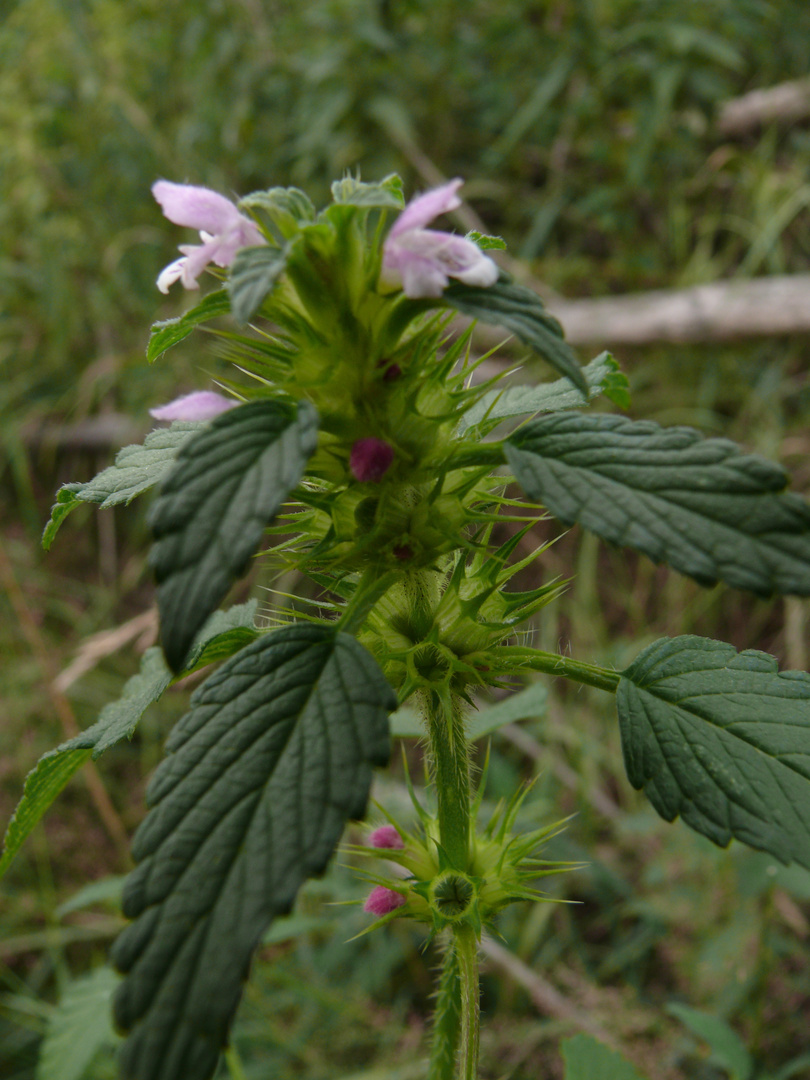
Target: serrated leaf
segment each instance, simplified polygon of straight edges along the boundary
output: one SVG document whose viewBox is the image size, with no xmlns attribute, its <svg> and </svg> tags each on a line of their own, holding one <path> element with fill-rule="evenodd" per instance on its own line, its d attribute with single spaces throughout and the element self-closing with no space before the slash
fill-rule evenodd
<svg viewBox="0 0 810 1080">
<path fill-rule="evenodd" d="M 405 204 L 401 179 L 393 173 L 378 183 L 365 183 L 351 177 L 346 177 L 331 184 L 331 192 L 335 204 L 348 205 L 365 208 L 389 208 L 399 210 L 403 209 Z"/>
<path fill-rule="evenodd" d="M 47 1029 L 40 1050 L 36 1071 L 36 1080 L 82 1080 L 95 1055 L 105 1048 L 112 1048 L 119 1040 L 112 1027 L 110 1000 L 121 979 L 111 968 L 103 967 L 70 983 L 50 1016 Z"/>
<path fill-rule="evenodd" d="M 44 529 L 41 540 L 42 547 L 48 551 L 61 525 L 67 516 L 77 507 L 82 504 L 82 500 L 77 493 L 81 490 L 83 484 L 73 482 L 64 485 L 57 491 L 56 500 L 51 510 L 50 518 Z"/>
<path fill-rule="evenodd" d="M 489 429 L 495 426 L 495 421 L 538 413 L 554 412 L 583 406 L 588 403 L 567 377 L 551 383 L 536 385 L 495 388 L 482 396 L 464 415 L 458 429 L 463 432 L 484 422 Z M 610 389 L 615 396 L 624 387 L 626 394 L 627 380 L 611 353 L 603 352 L 582 369 L 589 388 L 589 401 Z"/>
<path fill-rule="evenodd" d="M 23 794 L 6 829 L 0 866 L 1 878 L 27 837 L 78 769 L 91 758 L 96 759 L 108 749 L 125 738 L 131 738 L 146 709 L 160 697 L 173 680 L 173 676 L 166 666 L 161 649 L 153 646 L 145 652 L 138 672 L 125 683 L 120 699 L 107 704 L 101 711 L 95 724 L 41 757 L 25 780 Z M 257 603 L 251 601 L 212 615 L 201 632 L 189 659 L 189 671 L 230 655 L 245 644 L 248 633 L 255 639 L 257 632 L 253 626 Z"/>
<path fill-rule="evenodd" d="M 587 400 L 588 387 L 585 377 L 573 351 L 564 340 L 563 331 L 558 321 L 548 313 L 540 298 L 530 290 L 514 283 L 503 274 L 496 283 L 488 287 L 477 287 L 454 282 L 444 290 L 443 299 L 463 314 L 486 323 L 504 327 L 544 358 L 561 375 L 569 379 Z"/>
<path fill-rule="evenodd" d="M 621 1055 L 589 1035 L 582 1033 L 562 1041 L 561 1047 L 565 1064 L 565 1080 L 644 1080 L 634 1067 Z"/>
<path fill-rule="evenodd" d="M 240 209 L 257 210 L 266 214 L 280 235 L 281 239 L 290 239 L 304 226 L 315 221 L 316 209 L 306 193 L 295 187 L 275 187 L 268 190 L 255 192 L 242 199 L 238 204 Z"/>
<path fill-rule="evenodd" d="M 168 473 L 182 445 L 205 425 L 199 421 L 176 421 L 168 428 L 155 430 L 146 436 L 143 444 L 135 444 L 122 448 L 116 456 L 115 463 L 98 474 L 90 482 L 65 484 L 57 493 L 57 500 L 52 509 L 50 519 L 43 532 L 42 543 L 45 550 L 49 549 L 61 524 L 71 511 L 83 503 L 96 503 L 101 509 L 129 502 L 163 480 Z"/>
<path fill-rule="evenodd" d="M 244 325 L 249 322 L 274 287 L 286 266 L 288 252 L 286 247 L 280 250 L 267 245 L 242 248 L 237 252 L 230 269 L 228 284 L 232 313 L 237 322 Z"/>
<path fill-rule="evenodd" d="M 795 671 L 779 672 L 775 657 L 750 649 L 739 654 L 727 643 L 689 635 L 661 640 L 646 648 L 621 677 L 616 696 L 624 758 L 630 784 L 643 790 L 659 814 L 669 822 L 680 816 L 687 825 L 724 847 L 733 837 L 786 863 L 794 861 L 810 869 L 810 674 Z"/>
<path fill-rule="evenodd" d="M 150 518 L 156 542 L 149 557 L 157 578 L 162 644 L 171 669 L 180 670 L 198 630 L 225 595 L 234 579 L 243 574 L 260 541 L 263 531 L 301 477 L 317 442 L 317 413 L 307 402 L 296 406 L 273 400 L 256 400 L 220 415 L 204 430 L 185 444 L 153 507 Z"/>
<path fill-rule="evenodd" d="M 672 1003 L 667 1006 L 667 1012 L 676 1017 L 694 1034 L 708 1043 L 712 1051 L 710 1062 L 719 1066 L 728 1072 L 733 1080 L 750 1080 L 754 1070 L 754 1062 L 747 1048 L 735 1031 L 722 1019 L 709 1013 L 678 1003 Z"/>
<path fill-rule="evenodd" d="M 226 289 L 219 289 L 207 295 L 200 303 L 180 317 L 155 323 L 152 327 L 146 353 L 148 363 L 152 363 L 170 348 L 186 338 L 197 325 L 210 320 L 230 313 L 230 300 Z"/>
<path fill-rule="evenodd" d="M 213 1073 L 241 994 L 252 952 L 273 917 L 288 912 L 303 880 L 324 870 L 347 819 L 364 814 L 373 766 L 385 764 L 389 754 L 388 715 L 397 701 L 372 656 L 353 638 L 330 627 L 295 624 L 270 633 L 224 664 L 193 696 L 190 711 L 176 725 L 167 744 L 168 755 L 153 777 L 146 796 L 152 808 L 136 835 L 132 851 L 139 865 L 129 878 L 124 895 L 124 913 L 136 920 L 115 942 L 113 960 L 126 977 L 114 1000 L 117 1023 L 131 1034 L 124 1049 L 123 1076 L 140 1080 L 206 1080 Z"/>
<path fill-rule="evenodd" d="M 508 462 L 524 491 L 567 525 L 578 522 L 609 542 L 636 548 L 657 562 L 663 561 L 707 586 L 719 581 L 766 596 L 775 592 L 810 596 L 810 505 L 796 494 L 782 492 L 788 478 L 783 469 L 761 457 L 745 453 L 728 439 L 704 439 L 697 431 L 684 427 L 663 428 L 650 421 L 634 421 L 615 415 L 561 413 L 530 420 L 503 444 Z"/>
<path fill-rule="evenodd" d="M 506 250 L 507 246 L 505 241 L 501 237 L 492 235 L 484 234 L 476 230 L 472 230 L 466 234 L 465 239 L 469 240 L 476 244 L 481 250 Z"/>
</svg>

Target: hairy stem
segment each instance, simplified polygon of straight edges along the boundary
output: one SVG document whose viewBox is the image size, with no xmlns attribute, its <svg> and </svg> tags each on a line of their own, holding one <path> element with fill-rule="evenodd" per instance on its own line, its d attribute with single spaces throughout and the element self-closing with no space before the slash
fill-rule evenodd
<svg viewBox="0 0 810 1080">
<path fill-rule="evenodd" d="M 448 694 L 440 694 L 435 691 L 424 691 L 422 697 L 428 732 L 431 762 L 436 790 L 440 844 L 449 865 L 458 870 L 466 871 L 469 859 L 470 827 L 470 777 L 468 745 L 464 728 L 464 716 L 461 700 Z"/>
<path fill-rule="evenodd" d="M 562 676 L 615 694 L 622 673 L 572 659 L 561 655 L 523 647 L 505 647 L 499 650 L 501 654 L 520 659 L 525 668 L 557 676 Z"/>
<path fill-rule="evenodd" d="M 458 1050 L 461 1021 L 461 991 L 457 953 L 453 942 L 449 941 L 445 950 L 434 1015 L 432 1037 L 430 1063 L 426 1080 L 454 1080 L 456 1057 Z"/>
<path fill-rule="evenodd" d="M 478 944 L 474 929 L 469 925 L 462 925 L 455 929 L 455 942 L 461 994 L 461 1029 L 460 1054 L 458 1074 L 459 1080 L 476 1080 L 479 1051 L 479 1029 L 480 1005 L 478 959 Z"/>
</svg>

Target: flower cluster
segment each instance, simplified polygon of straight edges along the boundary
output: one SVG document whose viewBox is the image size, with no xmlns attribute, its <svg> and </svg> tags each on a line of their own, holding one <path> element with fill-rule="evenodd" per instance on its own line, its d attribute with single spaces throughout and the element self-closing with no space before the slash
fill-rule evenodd
<svg viewBox="0 0 810 1080">
<path fill-rule="evenodd" d="M 368 875 L 374 885 L 363 905 L 365 911 L 386 922 L 395 915 L 409 917 L 429 925 L 435 933 L 450 925 L 468 924 L 479 934 L 502 908 L 517 900 L 546 900 L 551 899 L 532 886 L 534 880 L 570 869 L 571 864 L 536 858 L 538 849 L 561 830 L 563 822 L 517 835 L 511 831 L 529 789 L 525 787 L 518 790 L 506 804 L 499 805 L 484 829 L 479 832 L 473 825 L 466 868 L 448 865 L 439 841 L 439 823 L 414 801 L 422 826 L 419 834 L 392 823 L 381 825 L 371 832 L 365 846 L 349 850 L 385 861 L 389 876 Z M 475 811 L 480 809 L 480 789 Z"/>
<path fill-rule="evenodd" d="M 410 298 L 440 298 L 451 277 L 470 285 L 486 287 L 496 283 L 499 273 L 496 264 L 470 239 L 425 227 L 436 217 L 460 207 L 458 192 L 463 180 L 455 179 L 412 200 L 395 221 L 382 247 L 383 293 L 392 283 Z M 268 236 L 228 198 L 208 188 L 159 180 L 151 189 L 165 216 L 175 224 L 198 230 L 202 241 L 200 245 L 180 245 L 181 257 L 164 267 L 157 280 L 157 286 L 165 294 L 177 280 L 187 289 L 198 289 L 198 277 L 211 262 L 222 268 L 230 267 L 240 249 L 268 245 Z M 234 401 L 209 391 L 184 396 L 150 411 L 157 420 L 209 420 L 234 405 Z M 384 441 L 373 437 L 356 440 L 351 451 L 350 471 L 360 482 L 379 482 L 393 461 L 393 449 Z M 394 363 L 385 374 L 388 382 L 399 369 Z"/>
</svg>

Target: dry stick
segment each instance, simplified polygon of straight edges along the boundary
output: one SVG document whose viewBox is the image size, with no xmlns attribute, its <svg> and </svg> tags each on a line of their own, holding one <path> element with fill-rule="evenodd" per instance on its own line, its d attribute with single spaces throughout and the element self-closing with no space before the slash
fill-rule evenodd
<svg viewBox="0 0 810 1080">
<path fill-rule="evenodd" d="M 718 133 L 727 136 L 743 135 L 759 127 L 772 122 L 791 123 L 810 116 L 810 77 L 779 84 L 768 88 L 754 90 L 724 103 L 720 110 L 717 121 Z"/>
<path fill-rule="evenodd" d="M 727 341 L 741 338 L 801 333 L 810 333 L 810 273 L 718 282 L 678 290 L 655 290 L 643 293 L 595 299 L 567 300 L 556 298 L 547 300 L 548 311 L 562 322 L 567 340 L 574 345 L 645 345 L 657 342 L 696 343 Z M 478 341 L 488 349 L 503 340 L 503 331 L 479 324 L 476 331 Z M 454 322 L 459 329 L 470 324 L 459 316 Z"/>
<path fill-rule="evenodd" d="M 567 301 L 530 274 L 525 263 L 497 250 L 489 254 L 516 278 L 543 297 L 551 313 L 562 322 L 567 340 L 573 345 L 612 344 L 637 345 L 658 342 L 695 343 L 780 334 L 810 333 L 810 274 L 774 276 L 750 280 L 716 282 L 684 289 L 658 290 L 624 296 Z M 435 187 L 448 181 L 442 172 L 407 134 L 388 126 L 386 133 L 425 182 Z M 487 233 L 486 226 L 468 204 L 464 203 L 453 214 L 466 229 Z M 503 340 L 503 331 L 479 325 L 478 340 L 491 347 Z M 470 323 L 459 316 L 454 323 L 464 327 Z"/>
<path fill-rule="evenodd" d="M 489 961 L 525 989 L 537 1009 L 567 1023 L 589 1034 L 613 1048 L 618 1049 L 617 1041 L 598 1024 L 591 1020 L 589 1016 L 566 998 L 550 983 L 531 969 L 509 950 L 496 942 L 487 935 L 483 935 L 480 944 L 481 951 Z"/>
<path fill-rule="evenodd" d="M 18 582 L 4 545 L 0 539 L 0 579 L 14 610 L 22 632 L 45 678 L 50 698 L 66 737 L 70 738 L 79 734 L 80 729 L 68 699 L 54 684 L 56 674 L 48 650 Z M 129 840 L 126 829 L 110 799 L 100 775 L 94 763 L 88 761 L 83 768 L 83 775 L 92 799 L 108 834 L 125 861 L 129 864 Z"/>
<path fill-rule="evenodd" d="M 104 630 L 90 636 L 81 643 L 74 658 L 53 681 L 54 688 L 61 693 L 66 692 L 72 684 L 92 669 L 104 658 L 112 654 L 135 639 L 148 639 L 148 645 L 156 639 L 158 623 L 157 608 L 151 608 L 111 630 Z"/>
</svg>

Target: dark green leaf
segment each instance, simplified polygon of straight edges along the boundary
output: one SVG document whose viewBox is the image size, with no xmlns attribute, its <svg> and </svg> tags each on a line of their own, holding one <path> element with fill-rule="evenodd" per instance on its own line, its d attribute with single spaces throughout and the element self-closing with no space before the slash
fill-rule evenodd
<svg viewBox="0 0 810 1080">
<path fill-rule="evenodd" d="M 124 738 L 131 738 L 146 709 L 162 695 L 174 678 L 164 662 L 161 648 L 153 647 L 144 652 L 139 672 L 127 681 L 119 699 L 106 705 L 95 724 L 41 757 L 26 779 L 23 794 L 7 827 L 0 866 L 1 877 L 24 841 L 75 773 L 91 757 L 95 759 Z M 214 613 L 206 623 L 190 656 L 188 669 L 183 674 L 230 655 L 257 637 L 254 622 L 257 605 L 256 600 Z"/>
<path fill-rule="evenodd" d="M 389 208 L 401 211 L 405 204 L 401 178 L 392 174 L 378 183 L 364 183 L 349 176 L 332 183 L 331 190 L 334 203 L 365 208 Z"/>
<path fill-rule="evenodd" d="M 738 654 L 730 644 L 692 636 L 661 640 L 645 649 L 622 675 L 616 695 L 625 765 L 632 786 L 642 788 L 662 818 L 672 822 L 679 814 L 686 824 L 723 847 L 734 837 L 787 863 L 795 861 L 810 869 L 810 675 L 803 672 L 778 672 L 776 658 L 753 649 Z"/>
<path fill-rule="evenodd" d="M 388 713 L 396 707 L 396 698 L 370 654 L 352 638 L 329 627 L 298 624 L 268 634 L 227 662 L 193 695 L 190 712 L 176 724 L 167 745 L 168 757 L 158 768 L 146 794 L 152 809 L 134 838 L 133 853 L 139 864 L 125 888 L 124 912 L 136 920 L 114 944 L 113 961 L 127 976 L 114 1000 L 117 1023 L 131 1033 L 124 1050 L 123 1076 L 136 1080 L 206 1080 L 213 1073 L 238 1003 L 252 952 L 272 918 L 289 911 L 302 881 L 324 870 L 347 820 L 364 814 L 373 766 L 385 764 L 389 755 Z"/>
<path fill-rule="evenodd" d="M 220 289 L 207 295 L 200 303 L 180 317 L 156 323 L 152 326 L 146 355 L 149 363 L 154 361 L 170 348 L 186 338 L 197 325 L 230 312 L 230 300 L 226 290 Z"/>
<path fill-rule="evenodd" d="M 588 385 L 574 353 L 564 340 L 561 326 L 547 311 L 539 297 L 529 289 L 512 282 L 504 274 L 493 286 L 477 287 L 454 282 L 443 293 L 444 300 L 462 313 L 483 322 L 504 327 L 544 358 L 563 376 L 571 380 L 587 399 Z"/>
<path fill-rule="evenodd" d="M 529 386 L 513 386 L 491 389 L 465 414 L 459 426 L 461 432 L 481 424 L 491 430 L 501 420 L 536 413 L 554 412 L 583 406 L 587 403 L 568 378 L 564 378 L 551 383 Z M 589 399 L 592 400 L 603 393 L 615 402 L 621 391 L 627 396 L 627 379 L 610 353 L 603 352 L 582 369 L 589 388 Z"/>
<path fill-rule="evenodd" d="M 257 400 L 222 414 L 184 446 L 153 507 L 151 520 L 156 541 L 150 557 L 157 578 L 162 642 L 170 667 L 179 670 L 200 627 L 226 594 L 232 582 L 242 574 L 261 540 L 262 532 L 299 480 L 317 442 L 317 413 L 307 402 L 295 406 L 272 400 Z"/>
<path fill-rule="evenodd" d="M 656 423 L 598 414 L 581 415 L 568 412 L 532 419 L 503 444 L 507 460 L 524 491 L 566 524 L 578 522 L 610 542 L 637 548 L 655 561 L 664 561 L 707 586 L 718 580 L 763 595 L 777 593 L 810 594 L 810 505 L 796 494 L 782 492 L 788 477 L 782 468 L 758 456 L 746 454 L 727 439 L 703 439 L 697 431 L 683 427 L 661 428 Z"/>
<path fill-rule="evenodd" d="M 57 493 L 57 499 L 42 538 L 43 547 L 48 550 L 61 524 L 71 511 L 83 503 L 95 503 L 101 508 L 127 503 L 164 479 L 168 473 L 182 445 L 205 425 L 198 421 L 175 421 L 170 428 L 156 430 L 147 435 L 143 444 L 124 447 L 117 454 L 114 465 L 107 468 L 86 483 L 71 483 L 63 486 Z"/>
<path fill-rule="evenodd" d="M 565 1064 L 565 1080 L 642 1080 L 641 1076 L 629 1062 L 618 1053 L 589 1035 L 579 1034 L 561 1042 L 561 1047 Z"/>
<path fill-rule="evenodd" d="M 228 284 L 232 312 L 235 320 L 242 325 L 248 323 L 275 285 L 285 268 L 287 259 L 287 248 L 281 250 L 265 245 L 244 248 L 237 252 L 231 267 Z"/>
</svg>

